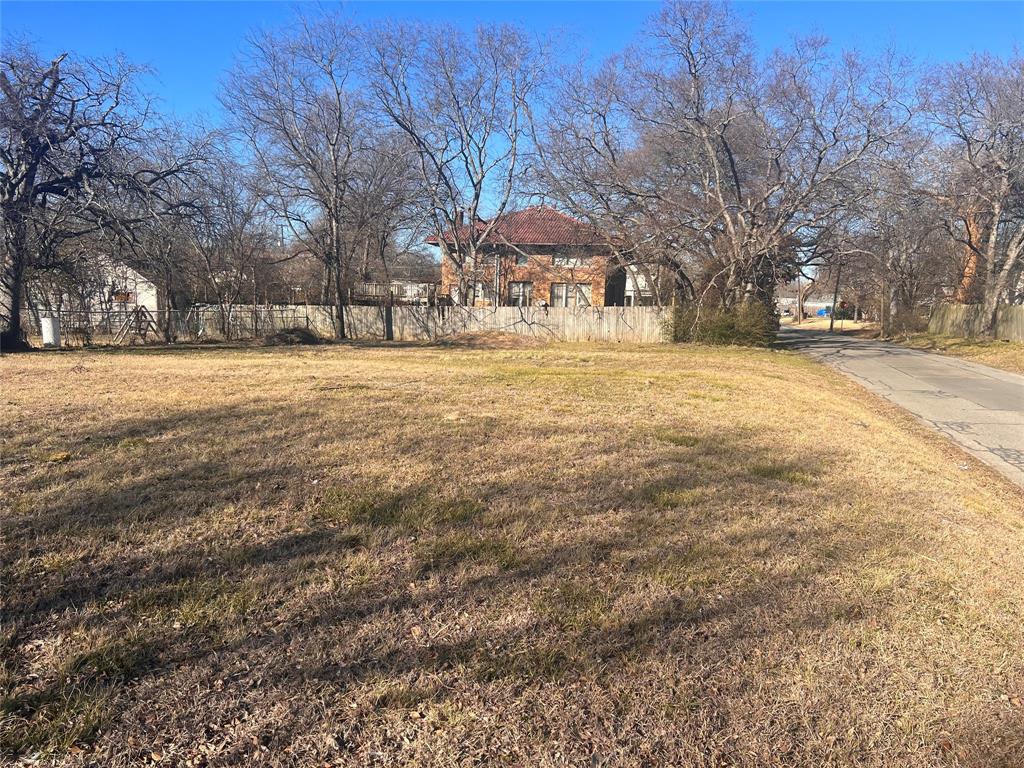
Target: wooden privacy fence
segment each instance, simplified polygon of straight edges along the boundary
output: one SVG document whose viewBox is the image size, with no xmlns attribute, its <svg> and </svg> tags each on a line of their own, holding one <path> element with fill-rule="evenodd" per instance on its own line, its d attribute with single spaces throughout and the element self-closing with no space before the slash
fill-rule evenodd
<svg viewBox="0 0 1024 768">
<path fill-rule="evenodd" d="M 669 310 L 655 307 L 603 307 L 581 308 L 413 306 L 346 306 L 345 311 L 347 337 L 358 340 L 434 341 L 468 333 L 495 332 L 511 333 L 555 341 L 599 341 L 648 343 L 666 341 L 665 328 Z M 334 336 L 334 307 L 319 305 L 254 308 L 250 306 L 233 308 L 229 324 L 231 338 L 251 338 L 294 327 L 304 327 L 324 337 Z M 220 313 L 214 306 L 193 313 L 180 327 L 182 337 L 222 338 Z"/>
<path fill-rule="evenodd" d="M 982 305 L 965 305 L 941 304 L 933 310 L 928 327 L 929 332 L 936 335 L 963 337 L 977 337 L 985 334 L 988 319 Z M 1017 341 L 1024 341 L 1024 305 L 1005 305 L 998 308 L 994 338 Z"/>
</svg>

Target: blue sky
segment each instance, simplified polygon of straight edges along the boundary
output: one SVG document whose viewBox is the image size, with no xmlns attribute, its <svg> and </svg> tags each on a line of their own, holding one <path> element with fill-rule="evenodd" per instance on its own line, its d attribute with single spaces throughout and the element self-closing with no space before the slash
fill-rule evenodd
<svg viewBox="0 0 1024 768">
<path fill-rule="evenodd" d="M 279 2 L 25 2 L 20 0 L 1 0 L 0 27 L 4 41 L 17 35 L 35 42 L 46 56 L 69 50 L 87 56 L 123 53 L 131 60 L 151 66 L 157 75 L 144 86 L 161 100 L 163 108 L 185 119 L 205 115 L 215 120 L 219 111 L 216 94 L 222 74 L 231 64 L 249 29 L 283 25 L 299 7 L 313 12 L 320 5 Z M 1003 57 L 1024 46 L 1024 1 L 1012 2 L 737 2 L 736 7 L 750 19 L 753 36 L 763 53 L 784 45 L 795 35 L 822 33 L 840 46 L 870 52 L 891 44 L 923 61 L 951 60 L 986 51 Z M 355 18 L 368 21 L 388 17 L 450 21 L 467 27 L 481 21 L 514 21 L 540 31 L 563 30 L 568 36 L 567 57 L 581 51 L 600 58 L 626 46 L 659 5 L 645 2 L 350 2 L 343 5 Z"/>
</svg>

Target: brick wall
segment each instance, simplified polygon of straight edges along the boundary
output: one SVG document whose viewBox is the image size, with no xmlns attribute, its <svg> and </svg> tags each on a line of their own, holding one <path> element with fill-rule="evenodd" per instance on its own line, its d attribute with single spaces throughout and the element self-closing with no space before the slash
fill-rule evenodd
<svg viewBox="0 0 1024 768">
<path fill-rule="evenodd" d="M 508 304 L 510 300 L 509 282 L 529 282 L 532 286 L 532 304 L 551 303 L 551 284 L 589 285 L 591 289 L 591 305 L 603 307 L 605 300 L 606 277 L 610 259 L 608 255 L 596 249 L 583 247 L 576 248 L 533 246 L 521 246 L 525 254 L 506 253 L 502 255 L 501 264 L 502 281 L 500 303 Z M 442 256 L 441 275 L 441 293 L 450 295 L 458 286 L 458 276 L 448 257 Z M 485 257 L 488 263 L 466 277 L 472 281 L 482 282 L 490 289 L 494 282 L 493 252 Z M 557 258 L 578 259 L 575 266 L 556 263 Z M 486 299 L 479 298 L 475 304 L 485 306 L 492 304 L 489 295 Z M 517 263 L 525 259 L 526 264 Z"/>
</svg>

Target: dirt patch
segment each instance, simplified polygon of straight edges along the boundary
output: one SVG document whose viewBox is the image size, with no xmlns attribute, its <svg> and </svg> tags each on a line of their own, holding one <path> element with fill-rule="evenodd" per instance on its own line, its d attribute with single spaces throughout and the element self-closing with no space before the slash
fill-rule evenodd
<svg viewBox="0 0 1024 768">
<path fill-rule="evenodd" d="M 496 332 L 476 332 L 455 335 L 438 341 L 438 345 L 447 347 L 474 349 L 526 349 L 546 346 L 547 342 L 541 339 L 516 333 Z"/>
<path fill-rule="evenodd" d="M 313 332 L 303 327 L 293 327 L 295 328 L 284 329 L 268 335 L 262 338 L 261 343 L 262 346 L 284 346 L 313 345 L 325 343 L 325 340 L 320 337 Z"/>
</svg>

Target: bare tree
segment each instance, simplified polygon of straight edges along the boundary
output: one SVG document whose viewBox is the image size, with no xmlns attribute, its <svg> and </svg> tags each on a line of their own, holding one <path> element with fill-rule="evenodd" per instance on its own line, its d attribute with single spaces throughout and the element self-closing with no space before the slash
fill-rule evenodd
<svg viewBox="0 0 1024 768">
<path fill-rule="evenodd" d="M 368 38 L 368 77 L 379 106 L 407 138 L 417 155 L 420 175 L 428 201 L 434 231 L 447 269 L 453 270 L 458 287 L 454 301 L 467 304 L 473 300 L 472 287 L 484 269 L 482 245 L 518 189 L 523 174 L 528 134 L 527 114 L 531 98 L 541 84 L 544 61 L 541 45 L 513 26 L 480 26 L 471 37 L 450 26 L 394 24 L 376 28 Z"/>
<path fill-rule="evenodd" d="M 903 131 L 911 116 L 903 100 L 902 74 L 892 59 L 867 64 L 854 56 L 833 57 L 822 39 L 798 41 L 790 52 L 776 51 L 763 65 L 754 62 L 752 40 L 728 6 L 717 3 L 669 2 L 655 19 L 646 38 L 620 63 L 612 62 L 596 76 L 571 87 L 578 94 L 563 118 L 552 119 L 545 144 L 551 191 L 576 210 L 601 210 L 625 246 L 675 270 L 681 283 L 698 283 L 698 299 L 714 297 L 723 308 L 755 300 L 772 307 L 776 283 L 794 278 L 805 254 L 821 253 L 814 242 L 834 229 L 859 191 L 851 182 L 859 165 Z"/>
<path fill-rule="evenodd" d="M 644 125 L 631 112 L 630 63 L 618 58 L 606 62 L 598 72 L 588 75 L 581 66 L 564 72 L 559 85 L 546 104 L 544 113 L 531 122 L 539 157 L 533 182 L 536 190 L 592 225 L 614 256 L 614 260 L 638 289 L 640 281 L 649 286 L 657 285 L 663 269 L 673 276 L 673 288 L 690 298 L 694 297 L 691 276 L 699 270 L 699 254 L 690 253 L 688 224 L 681 207 L 672 205 L 666 193 L 681 171 L 670 156 L 645 145 Z M 668 298 L 663 291 L 654 291 L 652 298 L 658 305 Z"/>
<path fill-rule="evenodd" d="M 20 325 L 26 270 L 52 268 L 69 250 L 67 243 L 93 233 L 118 237 L 143 218 L 174 208 L 177 204 L 166 197 L 164 183 L 189 168 L 190 157 L 176 158 L 166 165 L 153 164 L 145 149 L 154 134 L 149 104 L 134 91 L 133 80 L 137 70 L 121 61 L 70 61 L 65 54 L 46 64 L 27 46 L 6 47 L 0 59 L 0 201 L 3 229 L 2 264 L 0 268 L 0 349 L 8 351 L 26 346 Z"/>
<path fill-rule="evenodd" d="M 922 172 L 935 148 L 925 136 L 915 133 L 896 145 L 885 161 L 874 170 L 866 181 L 870 188 L 865 193 L 855 239 L 859 263 L 874 275 L 873 303 L 877 303 L 882 336 L 887 336 L 898 331 L 920 330 L 925 321 L 924 313 L 946 290 L 951 281 L 954 250 L 944 228 L 941 207 L 929 192 L 930 179 Z"/>
<path fill-rule="evenodd" d="M 345 234 L 356 259 L 355 269 L 360 279 L 367 280 L 374 271 L 382 271 L 386 279 L 390 275 L 391 257 L 395 252 L 405 250 L 414 240 L 422 240 L 430 204 L 415 166 L 415 154 L 402 134 L 386 123 L 374 126 L 364 152 L 358 157 L 353 170 L 346 217 Z"/>
<path fill-rule="evenodd" d="M 200 201 L 197 213 L 188 219 L 189 243 L 206 284 L 216 301 L 223 335 L 230 339 L 234 306 L 242 299 L 250 299 L 255 313 L 258 294 L 258 280 L 262 266 L 270 260 L 274 238 L 267 210 L 257 189 L 257 180 L 227 151 L 214 154 L 203 163 L 198 189 Z"/>
<path fill-rule="evenodd" d="M 354 255 L 351 238 L 346 237 L 352 186 L 358 160 L 367 151 L 369 122 L 365 102 L 353 84 L 358 41 L 356 30 L 344 20 L 329 15 L 311 19 L 300 17 L 294 25 L 280 34 L 264 33 L 251 36 L 245 56 L 231 74 L 223 100 L 232 117 L 232 126 L 244 139 L 266 187 L 265 199 L 304 250 L 322 260 L 333 284 L 335 305 L 335 330 L 338 338 L 345 338 L 345 288 Z"/>
<path fill-rule="evenodd" d="M 944 165 L 951 170 L 935 193 L 947 206 L 947 225 L 951 236 L 967 250 L 959 287 L 959 298 L 966 300 L 975 281 L 981 284 L 980 295 L 989 333 L 994 330 L 998 304 L 1008 300 L 1024 268 L 1024 82 L 1024 59 L 1018 56 L 1005 62 L 988 56 L 974 56 L 970 61 L 940 67 L 926 81 L 922 91 L 926 113 L 939 131 L 939 141 L 945 143 Z"/>
</svg>

